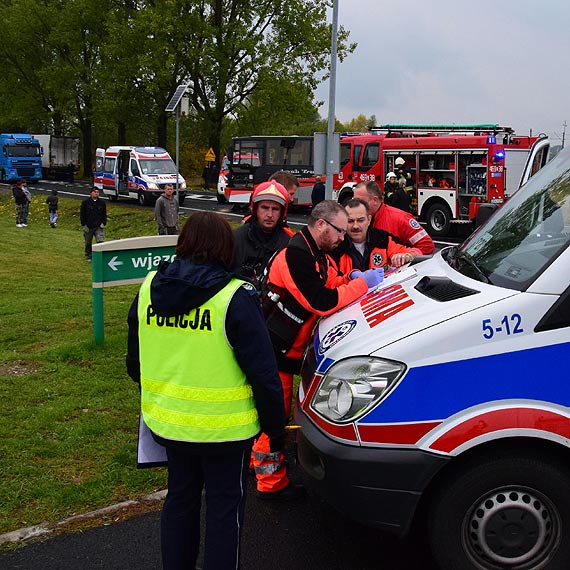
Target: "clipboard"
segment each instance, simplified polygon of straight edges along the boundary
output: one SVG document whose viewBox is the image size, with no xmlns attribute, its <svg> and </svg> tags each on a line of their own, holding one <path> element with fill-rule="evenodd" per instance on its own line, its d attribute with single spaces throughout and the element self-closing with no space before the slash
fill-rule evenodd
<svg viewBox="0 0 570 570">
<path fill-rule="evenodd" d="M 167 466 L 167 461 L 166 448 L 155 441 L 150 430 L 145 423 L 141 413 L 139 420 L 138 442 L 137 461 L 137 468 L 141 469 L 145 468 L 162 467 Z"/>
</svg>

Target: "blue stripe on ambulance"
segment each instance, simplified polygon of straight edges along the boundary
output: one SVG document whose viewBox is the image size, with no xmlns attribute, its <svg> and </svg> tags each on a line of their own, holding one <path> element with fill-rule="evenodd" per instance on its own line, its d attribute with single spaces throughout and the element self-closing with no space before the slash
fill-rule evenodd
<svg viewBox="0 0 570 570">
<path fill-rule="evenodd" d="M 570 342 L 484 357 L 411 368 L 397 387 L 380 405 L 359 421 L 360 424 L 427 421 L 444 419 L 463 410 L 485 402 L 518 398 L 549 402 L 570 407 L 569 377 L 560 377 L 560 362 L 570 363 Z"/>
</svg>

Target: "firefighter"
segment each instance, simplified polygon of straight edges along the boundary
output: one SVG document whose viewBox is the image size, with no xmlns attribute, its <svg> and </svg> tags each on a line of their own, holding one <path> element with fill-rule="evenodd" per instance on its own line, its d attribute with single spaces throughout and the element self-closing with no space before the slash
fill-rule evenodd
<svg viewBox="0 0 570 570">
<path fill-rule="evenodd" d="M 394 172 L 389 172 L 387 175 L 384 190 L 384 199 L 386 204 L 409 213 L 409 197 L 404 188 L 401 184 Z"/>
<path fill-rule="evenodd" d="M 384 203 L 382 193 L 377 183 L 372 181 L 359 183 L 354 189 L 354 197 L 362 200 L 368 203 L 373 227 L 384 230 L 396 237 L 403 243 L 411 247 L 417 248 L 427 255 L 433 253 L 435 246 L 432 239 L 411 214 L 390 206 Z"/>
<path fill-rule="evenodd" d="M 275 181 L 268 181 L 258 185 L 252 194 L 251 205 L 251 214 L 240 227 L 234 230 L 235 248 L 233 266 L 237 274 L 247 278 L 258 284 L 270 258 L 275 253 L 287 245 L 291 236 L 290 230 L 284 226 L 288 203 L 288 193 L 284 186 Z"/>
<path fill-rule="evenodd" d="M 342 273 L 346 274 L 355 269 L 362 271 L 372 268 L 382 268 L 387 269 L 391 267 L 397 268 L 412 261 L 416 257 L 422 254 L 421 250 L 403 245 L 394 240 L 389 233 L 370 226 L 371 218 L 368 205 L 365 201 L 357 199 L 351 199 L 344 206 L 348 214 L 347 227 L 347 233 L 344 241 L 331 255 Z"/>
<path fill-rule="evenodd" d="M 279 252 L 269 266 L 267 282 L 263 285 L 262 306 L 277 361 L 284 392 L 286 417 L 290 415 L 292 399 L 293 375 L 299 373 L 301 360 L 317 318 L 331 314 L 349 304 L 380 283 L 384 273 L 373 269 L 352 278 L 339 274 L 327 253 L 332 251 L 343 241 L 347 228 L 347 213 L 337 202 L 324 200 L 313 209 L 308 220 L 308 225 L 292 237 L 287 247 Z M 271 449 L 268 437 L 263 433 L 254 444 L 254 466 L 257 479 L 258 496 L 264 500 L 293 500 L 304 496 L 304 489 L 292 484 L 288 478 L 282 450 Z"/>
<path fill-rule="evenodd" d="M 214 212 L 197 212 L 188 219 L 178 239 L 175 261 L 164 264 L 148 275 L 130 309 L 127 366 L 128 373 L 141 387 L 141 407 L 144 420 L 156 440 L 165 447 L 168 461 L 168 491 L 161 516 L 161 551 L 164 570 L 195 569 L 200 545 L 200 513 L 204 486 L 207 512 L 204 567 L 220 570 L 239 568 L 239 549 L 247 486 L 248 462 L 253 439 L 261 429 L 270 435 L 273 448 L 283 448 L 285 419 L 282 387 L 256 292 L 252 285 L 236 278 L 229 268 L 233 252 L 233 234 L 228 222 Z"/>
</svg>

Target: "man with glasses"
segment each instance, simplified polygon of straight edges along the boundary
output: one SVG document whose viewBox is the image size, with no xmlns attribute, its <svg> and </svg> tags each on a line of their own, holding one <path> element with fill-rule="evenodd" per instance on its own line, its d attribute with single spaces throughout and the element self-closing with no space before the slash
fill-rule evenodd
<svg viewBox="0 0 570 570">
<path fill-rule="evenodd" d="M 302 357 L 318 317 L 329 315 L 350 304 L 382 281 L 384 273 L 374 269 L 358 274 L 351 280 L 349 275 L 340 274 L 328 254 L 343 242 L 347 229 L 347 213 L 339 203 L 325 200 L 316 205 L 309 217 L 307 226 L 292 237 L 288 245 L 275 256 L 268 269 L 268 277 L 262 288 L 262 305 L 273 346 L 284 391 L 286 415 L 290 416 L 292 397 L 293 375 L 299 372 Z M 304 496 L 304 489 L 291 484 L 287 475 L 281 442 L 270 441 L 263 433 L 253 446 L 258 495 L 263 500 L 293 500 Z"/>
</svg>

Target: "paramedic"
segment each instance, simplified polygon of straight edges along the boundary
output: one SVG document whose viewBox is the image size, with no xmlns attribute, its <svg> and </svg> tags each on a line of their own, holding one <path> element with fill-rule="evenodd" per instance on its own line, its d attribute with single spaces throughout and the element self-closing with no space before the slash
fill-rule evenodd
<svg viewBox="0 0 570 570">
<path fill-rule="evenodd" d="M 354 269 L 364 271 L 371 268 L 390 267 L 398 268 L 422 254 L 421 250 L 405 246 L 395 241 L 389 233 L 370 226 L 371 220 L 367 203 L 358 199 L 351 199 L 344 206 L 348 215 L 346 236 L 344 241 L 331 255 L 337 264 L 340 271 L 344 274 L 349 273 Z"/>
<path fill-rule="evenodd" d="M 258 283 L 272 255 L 287 245 L 291 236 L 291 232 L 283 226 L 288 204 L 288 193 L 284 186 L 274 181 L 268 181 L 258 185 L 252 194 L 251 207 L 251 214 L 240 227 L 234 230 L 235 246 L 233 265 L 234 269 L 238 275 L 251 279 L 254 283 Z"/>
<path fill-rule="evenodd" d="M 347 213 L 341 205 L 331 200 L 324 200 L 313 209 L 308 219 L 308 225 L 292 237 L 287 247 L 279 252 L 269 267 L 268 281 L 262 296 L 262 306 L 275 353 L 284 392 L 286 417 L 291 413 L 293 375 L 299 373 L 302 356 L 318 317 L 329 315 L 353 302 L 382 281 L 383 271 L 371 270 L 364 273 L 358 272 L 354 279 L 339 274 L 328 254 L 343 242 L 347 227 Z M 263 433 L 254 445 L 254 464 L 257 480 L 258 497 L 265 500 L 294 500 L 304 495 L 304 489 L 291 484 L 287 475 L 283 453 L 270 449 L 268 437 Z"/>
<path fill-rule="evenodd" d="M 164 188 L 164 192 L 157 200 L 155 206 L 155 217 L 158 227 L 158 235 L 178 235 L 180 230 L 179 227 L 179 207 L 177 198 L 174 195 L 174 189 L 172 184 L 166 184 Z"/>
<path fill-rule="evenodd" d="M 239 568 L 240 533 L 242 529 L 250 451 L 253 439 L 261 429 L 271 436 L 271 448 L 280 449 L 283 445 L 285 420 L 283 394 L 270 341 L 253 286 L 237 278 L 230 270 L 234 244 L 231 226 L 220 216 L 212 212 L 197 212 L 188 219 L 178 239 L 175 261 L 163 264 L 148 275 L 130 309 L 127 364 L 127 372 L 141 387 L 142 415 L 154 438 L 166 448 L 168 467 L 168 492 L 161 515 L 161 549 L 164 570 L 195 569 L 199 550 L 202 491 L 205 487 L 206 517 L 204 567 L 219 570 Z"/>
<path fill-rule="evenodd" d="M 396 237 L 403 243 L 411 247 L 418 248 L 423 254 L 428 255 L 434 252 L 435 247 L 432 239 L 412 215 L 408 213 L 383 203 L 382 193 L 377 183 L 372 181 L 359 183 L 354 189 L 354 197 L 363 200 L 368 203 L 373 227 L 384 230 Z"/>
</svg>

